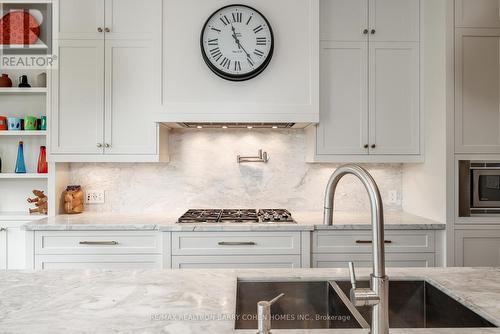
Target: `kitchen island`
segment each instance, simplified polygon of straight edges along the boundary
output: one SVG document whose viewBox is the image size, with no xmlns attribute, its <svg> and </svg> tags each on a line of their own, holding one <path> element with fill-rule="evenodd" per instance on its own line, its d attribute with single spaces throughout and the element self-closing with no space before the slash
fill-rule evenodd
<svg viewBox="0 0 500 334">
<path fill-rule="evenodd" d="M 0 272 L 0 333 L 110 333 L 114 332 L 137 333 L 205 334 L 244 333 L 255 333 L 255 330 L 235 330 L 233 317 L 236 306 L 236 288 L 238 280 L 281 281 L 308 281 L 345 280 L 349 277 L 346 269 L 275 269 L 269 270 L 153 270 L 104 271 L 96 270 L 45 271 L 25 272 Z M 496 326 L 500 324 L 500 268 L 428 268 L 396 269 L 387 269 L 391 280 L 425 280 L 465 305 Z M 477 329 L 465 328 L 461 329 L 393 329 L 390 333 L 500 333 L 500 328 L 489 328 Z M 273 333 L 368 333 L 368 329 L 357 329 L 343 330 L 329 329 L 325 330 L 274 330 Z M 360 269 L 358 273 L 359 279 L 367 278 L 371 270 Z"/>
</svg>

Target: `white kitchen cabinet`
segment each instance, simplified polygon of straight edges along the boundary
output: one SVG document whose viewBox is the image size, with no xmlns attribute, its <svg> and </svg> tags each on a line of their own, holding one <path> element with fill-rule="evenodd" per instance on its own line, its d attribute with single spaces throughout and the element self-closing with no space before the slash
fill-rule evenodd
<svg viewBox="0 0 500 334">
<path fill-rule="evenodd" d="M 118 255 L 96 255 L 93 254 L 89 255 L 35 255 L 35 270 L 80 269 L 105 269 L 109 270 L 134 269 L 162 269 L 162 264 L 161 255 L 142 255 L 138 254 Z"/>
<path fill-rule="evenodd" d="M 170 257 L 170 253 L 165 251 L 163 243 L 166 242 L 158 231 L 34 231 L 34 247 L 33 252 L 35 269 L 156 269 L 161 269 L 166 262 L 163 257 Z"/>
<path fill-rule="evenodd" d="M 342 154 L 367 154 L 368 136 L 368 88 L 367 84 L 368 76 L 368 45 L 364 42 L 342 42 L 322 41 L 321 45 L 320 64 L 321 68 L 320 79 L 320 84 L 322 91 L 320 106 L 322 111 L 319 124 L 317 128 L 317 155 Z"/>
<path fill-rule="evenodd" d="M 18 270 L 25 269 L 25 255 L 26 250 L 25 231 L 21 230 L 21 225 L 28 222 L 20 221 L 0 221 L 0 269 Z"/>
<path fill-rule="evenodd" d="M 359 41 L 366 42 L 367 34 L 363 31 L 368 28 L 368 12 L 369 0 L 320 0 L 320 40 L 329 41 L 350 41 L 348 42 Z M 331 13 L 340 13 L 333 17 Z"/>
<path fill-rule="evenodd" d="M 92 40 L 62 40 L 58 42 L 58 67 L 52 71 L 52 103 L 50 131 L 50 144 L 51 154 L 103 154 L 104 106 L 104 40 Z"/>
<path fill-rule="evenodd" d="M 370 154 L 379 155 L 396 155 L 400 154 L 415 155 L 420 154 L 420 126 L 419 47 L 419 43 L 407 42 L 409 43 L 372 42 L 369 49 L 370 58 L 369 71 L 369 114 L 370 124 L 369 132 Z"/>
<path fill-rule="evenodd" d="M 80 1 L 61 0 L 60 16 L 66 15 L 64 22 L 59 23 L 58 63 L 52 72 L 52 110 L 49 125 L 49 159 L 56 162 L 93 161 L 113 162 L 128 161 L 134 162 L 167 160 L 166 153 L 159 145 L 167 146 L 165 140 L 160 141 L 160 136 L 167 133 L 154 122 L 152 115 L 157 112 L 161 104 L 161 54 L 162 0 L 140 1 L 124 0 L 120 1 L 106 0 L 92 2 L 92 8 L 78 13 L 78 9 L 81 5 Z M 98 34 L 88 33 L 89 26 L 102 20 L 94 29 Z M 77 14 L 90 17 L 75 19 L 74 25 L 68 21 Z"/>
<path fill-rule="evenodd" d="M 455 153 L 500 153 L 500 101 L 500 29 L 457 29 L 456 33 L 455 54 Z"/>
<path fill-rule="evenodd" d="M 361 267 L 368 267 L 372 265 L 372 235 L 371 231 L 349 230 L 321 230 L 313 232 L 312 245 L 311 249 L 312 255 L 312 266 L 319 268 L 330 268 L 346 267 L 348 262 L 353 261 L 357 265 Z M 385 232 L 385 239 L 386 265 L 389 267 L 432 267 L 436 265 L 437 248 L 435 231 L 419 230 L 393 230 Z"/>
<path fill-rule="evenodd" d="M 455 0 L 455 23 L 457 27 L 476 28 L 500 28 L 500 4 L 498 0 Z"/>
<path fill-rule="evenodd" d="M 105 63 L 105 122 L 104 141 L 105 145 L 104 150 L 105 154 L 114 155 L 118 154 L 153 155 L 157 154 L 157 126 L 151 117 L 151 114 L 159 104 L 160 98 L 160 82 L 157 68 L 161 67 L 160 52 L 158 46 L 148 41 L 113 40 L 106 42 Z"/>
<path fill-rule="evenodd" d="M 349 262 L 353 261 L 356 267 L 372 267 L 373 263 L 372 261 L 373 257 L 372 254 L 361 254 L 355 253 L 353 254 L 344 253 L 340 254 L 313 254 L 313 268 L 347 268 Z M 393 254 L 386 254 L 385 260 L 386 267 L 396 267 L 400 268 L 405 267 L 435 267 L 435 259 L 434 254 L 428 253 L 409 253 Z"/>
<path fill-rule="evenodd" d="M 420 0 L 368 0 L 369 4 L 369 20 L 370 40 L 380 42 L 419 42 L 420 38 Z"/>
<path fill-rule="evenodd" d="M 500 230 L 455 230 L 455 263 L 458 266 L 473 267 L 500 267 Z"/>
<path fill-rule="evenodd" d="M 58 20 L 58 33 L 54 38 L 61 39 L 97 39 L 102 38 L 102 32 L 98 32 L 98 28 L 104 29 L 104 15 L 105 4 L 104 0 L 61 0 L 57 2 L 58 8 L 58 15 L 56 16 Z"/>
<path fill-rule="evenodd" d="M 299 255 L 261 255 L 259 256 L 253 255 L 251 256 L 172 256 L 172 268 L 175 269 L 254 269 L 279 268 L 301 268 L 301 260 Z"/>
<path fill-rule="evenodd" d="M 343 0 L 321 0 L 321 12 L 320 97 L 320 122 L 317 126 L 308 128 L 309 147 L 308 162 L 422 162 L 421 139 L 420 86 L 420 0 L 368 0 L 364 2 L 354 1 L 347 6 Z M 358 10 L 359 17 L 365 17 L 365 5 L 369 8 L 364 23 L 336 24 L 348 18 L 355 18 L 354 11 Z"/>
<path fill-rule="evenodd" d="M 180 269 L 185 268 L 297 268 L 302 266 L 301 254 L 311 251 L 302 248 L 301 232 L 258 231 L 260 232 L 172 232 L 172 268 Z"/>
</svg>

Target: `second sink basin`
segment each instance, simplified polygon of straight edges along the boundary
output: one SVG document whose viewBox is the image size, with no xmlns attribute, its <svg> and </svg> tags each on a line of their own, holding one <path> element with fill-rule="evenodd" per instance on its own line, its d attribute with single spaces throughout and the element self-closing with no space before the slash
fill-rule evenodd
<svg viewBox="0 0 500 334">
<path fill-rule="evenodd" d="M 484 327 L 497 327 L 467 307 L 457 301 L 431 284 L 425 281 L 405 281 L 389 280 L 389 324 L 390 328 L 461 328 Z M 371 323 L 371 311 L 369 307 L 358 307 L 358 309 L 367 322 Z M 352 285 L 347 281 L 337 281 L 338 285 L 347 296 Z M 369 287 L 369 281 L 361 281 L 357 283 L 358 287 Z"/>
<path fill-rule="evenodd" d="M 264 300 L 271 300 L 282 292 L 286 295 L 270 308 L 273 316 L 272 323 L 272 328 L 279 329 L 310 329 L 333 328 L 368 328 L 371 321 L 371 307 L 361 307 L 355 308 L 348 299 L 351 284 L 347 281 L 293 282 L 257 282 L 239 281 L 237 286 L 236 329 L 257 329 L 257 302 Z M 390 280 L 389 285 L 389 316 L 390 328 L 454 328 L 497 327 L 490 322 L 431 284 L 423 280 L 412 281 Z M 358 281 L 358 287 L 369 287 L 369 281 Z"/>
</svg>

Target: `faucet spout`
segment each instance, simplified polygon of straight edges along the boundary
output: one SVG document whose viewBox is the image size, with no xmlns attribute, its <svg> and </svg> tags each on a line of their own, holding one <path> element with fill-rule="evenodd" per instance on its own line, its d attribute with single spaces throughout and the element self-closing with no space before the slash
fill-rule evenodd
<svg viewBox="0 0 500 334">
<path fill-rule="evenodd" d="M 362 291 L 356 288 L 354 284 L 351 290 L 351 299 L 354 305 L 369 301 L 372 306 L 372 334 L 386 334 L 389 332 L 388 309 L 388 279 L 385 272 L 384 224 L 383 206 L 380 192 L 376 183 L 371 175 L 363 167 L 353 164 L 348 164 L 340 167 L 332 174 L 328 182 L 325 193 L 324 210 L 324 225 L 333 225 L 334 200 L 335 192 L 339 182 L 345 175 L 353 175 L 361 181 L 365 188 L 369 196 L 371 212 L 372 234 L 373 272 L 371 276 L 371 291 Z M 354 276 L 354 268 L 352 267 L 351 272 L 353 278 Z"/>
</svg>

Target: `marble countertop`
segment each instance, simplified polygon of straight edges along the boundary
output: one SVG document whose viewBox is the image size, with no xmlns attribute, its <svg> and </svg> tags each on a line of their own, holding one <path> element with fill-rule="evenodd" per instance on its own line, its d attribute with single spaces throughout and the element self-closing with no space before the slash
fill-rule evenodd
<svg viewBox="0 0 500 334">
<path fill-rule="evenodd" d="M 263 270 L 139 270 L 117 271 L 88 270 L 20 272 L 12 271 L 0 271 L 0 332 L 17 333 L 130 333 L 215 334 L 235 333 L 254 334 L 256 330 L 235 330 L 232 317 L 235 311 L 237 280 L 317 281 L 330 280 L 348 280 L 348 271 L 343 269 L 267 269 Z M 387 270 L 390 279 L 414 280 L 424 279 L 447 293 L 496 325 L 500 324 L 500 268 L 392 268 Z M 500 328 L 470 329 L 394 329 L 390 333 L 420 333 L 441 334 L 500 333 Z M 273 333 L 337 333 L 368 334 L 368 329 L 350 330 L 274 330 Z M 371 270 L 358 269 L 359 280 L 366 279 Z"/>
<path fill-rule="evenodd" d="M 60 215 L 31 222 L 24 225 L 25 230 L 149 230 L 172 231 L 248 231 L 271 230 L 307 231 L 331 229 L 364 230 L 371 229 L 370 217 L 369 213 L 349 213 L 339 212 L 334 214 L 334 223 L 331 227 L 323 225 L 323 212 L 311 211 L 313 212 L 291 212 L 298 224 L 176 224 L 177 218 L 181 215 L 137 214 L 114 214 L 86 213 L 79 215 Z M 408 229 L 406 230 L 419 229 L 440 230 L 445 229 L 445 224 L 403 212 L 390 212 L 385 214 L 385 229 L 389 230 Z"/>
</svg>

